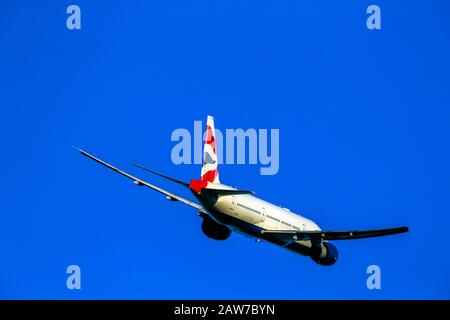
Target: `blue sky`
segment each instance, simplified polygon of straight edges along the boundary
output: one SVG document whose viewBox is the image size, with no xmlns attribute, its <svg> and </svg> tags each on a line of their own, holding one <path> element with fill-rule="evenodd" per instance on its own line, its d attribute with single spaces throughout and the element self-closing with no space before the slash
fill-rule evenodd
<svg viewBox="0 0 450 320">
<path fill-rule="evenodd" d="M 0 8 L 0 133 L 2 137 L 0 239 L 0 298 L 55 299 L 395 299 L 450 299 L 448 233 L 450 218 L 449 192 L 450 82 L 450 8 L 446 0 L 401 2 L 385 1 L 307 2 L 289 1 L 135 1 L 2 1 Z M 200 231 L 201 220 L 192 208 L 171 202 L 149 189 L 136 187 L 126 179 L 80 156 L 71 146 L 79 146 L 147 180 L 189 197 L 189 192 L 129 165 L 135 161 L 183 180 L 199 177 L 199 165 L 174 165 L 170 159 L 172 131 L 177 128 L 192 128 L 194 119 L 205 121 L 208 114 L 215 115 L 217 128 L 280 128 L 280 172 L 273 176 L 260 176 L 258 165 L 224 165 L 219 168 L 222 182 L 257 191 L 257 196 L 288 207 L 316 221 L 324 229 L 360 229 L 409 225 L 410 234 L 336 243 L 341 257 L 334 267 L 322 267 L 305 258 L 266 243 L 258 243 L 237 234 L 225 241 L 217 242 L 206 238 Z M 382 29 L 371 31 L 365 27 L 367 5 L 376 3 L 382 8 Z M 71 31 L 66 28 L 66 7 L 78 3 L 82 13 L 82 30 Z M 78 264 L 82 271 L 82 290 L 66 289 L 66 266 Z M 374 263 L 382 268 L 381 290 L 366 289 L 366 268 Z"/>
</svg>

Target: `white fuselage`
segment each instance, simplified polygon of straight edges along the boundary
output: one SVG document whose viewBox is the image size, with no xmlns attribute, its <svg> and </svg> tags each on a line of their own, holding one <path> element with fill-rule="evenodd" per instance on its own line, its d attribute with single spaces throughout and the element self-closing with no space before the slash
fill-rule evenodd
<svg viewBox="0 0 450 320">
<path fill-rule="evenodd" d="M 221 196 L 213 201 L 209 201 L 202 197 L 196 196 L 198 198 L 216 221 L 226 225 L 235 231 L 258 238 L 265 238 L 257 235 L 257 232 L 248 232 L 252 230 L 285 230 L 316 231 L 321 230 L 317 224 L 310 220 L 292 212 L 288 209 L 280 207 L 249 194 L 244 194 L 240 195 L 233 195 Z M 217 189 L 236 190 L 229 186 L 221 184 L 208 184 L 208 189 Z M 309 241 L 297 241 L 297 243 L 307 247 L 311 247 Z"/>
</svg>

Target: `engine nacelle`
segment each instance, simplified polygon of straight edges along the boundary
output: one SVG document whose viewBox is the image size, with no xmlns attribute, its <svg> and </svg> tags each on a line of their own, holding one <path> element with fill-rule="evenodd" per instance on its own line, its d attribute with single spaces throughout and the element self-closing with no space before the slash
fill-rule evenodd
<svg viewBox="0 0 450 320">
<path fill-rule="evenodd" d="M 314 246 L 314 244 L 311 248 L 310 255 L 312 259 L 313 260 L 320 265 L 329 266 L 333 265 L 337 260 L 339 255 L 338 252 L 337 248 L 335 246 L 328 242 L 322 242 L 320 246 Z"/>
<path fill-rule="evenodd" d="M 231 232 L 231 230 L 227 227 L 214 221 L 214 220 L 207 216 L 206 215 L 203 219 L 201 227 L 204 234 L 208 237 L 212 239 L 219 240 L 225 240 L 230 236 Z"/>
</svg>

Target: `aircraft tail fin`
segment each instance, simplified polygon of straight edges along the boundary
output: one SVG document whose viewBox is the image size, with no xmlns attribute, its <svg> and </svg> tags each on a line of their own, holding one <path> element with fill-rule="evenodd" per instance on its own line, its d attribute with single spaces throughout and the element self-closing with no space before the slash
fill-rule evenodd
<svg viewBox="0 0 450 320">
<path fill-rule="evenodd" d="M 203 156 L 203 163 L 201 173 L 201 180 L 212 183 L 220 183 L 219 179 L 218 168 L 218 162 L 216 140 L 215 136 L 214 119 L 212 116 L 208 116 L 207 120 L 206 129 L 206 135 L 204 143 Z"/>
</svg>

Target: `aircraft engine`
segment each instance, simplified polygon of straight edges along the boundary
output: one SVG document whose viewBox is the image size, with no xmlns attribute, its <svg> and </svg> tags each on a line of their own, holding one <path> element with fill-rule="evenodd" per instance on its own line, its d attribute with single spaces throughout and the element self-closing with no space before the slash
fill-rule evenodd
<svg viewBox="0 0 450 320">
<path fill-rule="evenodd" d="M 217 240 L 225 240 L 230 236 L 231 232 L 231 230 L 227 227 L 214 221 L 214 220 L 207 216 L 204 216 L 203 219 L 201 227 L 204 234 L 208 237 Z"/>
<path fill-rule="evenodd" d="M 337 248 L 335 246 L 328 242 L 323 242 L 319 245 L 313 245 L 311 248 L 310 255 L 312 259 L 313 260 L 320 265 L 329 266 L 333 265 L 337 260 L 339 255 L 338 252 Z"/>
</svg>

